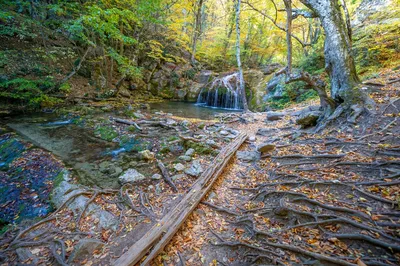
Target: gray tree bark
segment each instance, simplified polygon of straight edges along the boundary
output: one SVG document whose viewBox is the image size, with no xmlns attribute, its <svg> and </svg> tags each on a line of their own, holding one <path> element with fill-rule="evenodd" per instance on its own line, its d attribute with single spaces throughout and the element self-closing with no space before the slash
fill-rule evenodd
<svg viewBox="0 0 400 266">
<path fill-rule="evenodd" d="M 202 29 L 201 24 L 202 24 L 201 17 L 204 0 L 199 0 L 197 3 L 197 10 L 195 14 L 195 22 L 193 34 L 192 45 L 192 54 L 191 59 L 192 63 L 195 63 L 195 57 L 197 46 L 197 42 L 201 33 Z"/>
<path fill-rule="evenodd" d="M 331 82 L 331 97 L 338 103 L 346 102 L 351 103 L 359 101 L 361 97 L 358 88 L 360 81 L 357 75 L 354 60 L 351 53 L 351 42 L 346 25 L 347 25 L 342 15 L 338 0 L 299 0 L 317 15 L 320 19 L 326 35 L 324 48 L 325 60 L 325 67 Z"/>
<path fill-rule="evenodd" d="M 248 111 L 248 107 L 245 90 L 245 84 L 244 82 L 243 71 L 241 63 L 240 53 L 240 12 L 241 0 L 237 0 L 236 9 L 236 56 L 239 74 L 239 84 L 242 98 L 243 106 L 244 111 L 247 112 Z"/>
</svg>

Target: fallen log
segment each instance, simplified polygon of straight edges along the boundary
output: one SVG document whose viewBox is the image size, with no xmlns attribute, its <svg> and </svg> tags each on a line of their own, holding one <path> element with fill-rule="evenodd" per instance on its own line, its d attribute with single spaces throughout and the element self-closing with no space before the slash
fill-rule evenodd
<svg viewBox="0 0 400 266">
<path fill-rule="evenodd" d="M 135 128 L 141 131 L 142 129 L 138 124 L 132 121 L 127 120 L 123 119 L 116 118 L 112 118 L 115 122 L 125 124 L 134 126 Z"/>
<path fill-rule="evenodd" d="M 169 175 L 168 171 L 163 163 L 159 160 L 157 160 L 157 165 L 161 172 L 163 177 L 167 184 L 171 186 L 175 193 L 176 192 L 179 190 L 177 188 L 171 179 Z"/>
<path fill-rule="evenodd" d="M 140 261 L 149 251 L 153 246 L 153 248 L 142 263 L 141 265 L 149 265 L 152 260 L 162 251 L 188 217 L 198 205 L 202 199 L 209 191 L 218 177 L 221 173 L 231 158 L 247 138 L 247 133 L 242 133 L 229 145 L 223 149 L 206 170 L 192 186 L 190 190 L 175 207 L 167 214 L 140 239 L 133 245 L 117 260 L 112 264 L 120 266 L 134 265 Z"/>
</svg>

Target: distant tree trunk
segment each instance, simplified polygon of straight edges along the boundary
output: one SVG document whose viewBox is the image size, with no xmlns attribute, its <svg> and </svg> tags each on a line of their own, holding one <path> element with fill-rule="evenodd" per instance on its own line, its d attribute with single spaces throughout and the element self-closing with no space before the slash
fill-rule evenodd
<svg viewBox="0 0 400 266">
<path fill-rule="evenodd" d="M 195 57 L 197 45 L 197 42 L 201 33 L 201 23 L 202 25 L 201 17 L 204 0 L 198 0 L 197 5 L 197 10 L 195 14 L 195 23 L 193 31 L 192 48 L 192 52 L 191 59 L 192 63 L 195 63 Z"/>
<path fill-rule="evenodd" d="M 243 73 L 240 56 L 240 10 L 241 0 L 237 0 L 236 11 L 236 54 L 237 62 L 239 73 L 239 84 L 242 97 L 244 111 L 246 112 L 248 111 L 247 98 L 246 100 L 245 85 L 244 80 Z"/>
<path fill-rule="evenodd" d="M 349 36 L 349 32 L 347 28 L 347 24 L 342 15 L 338 0 L 299 0 L 315 13 L 320 19 L 326 35 L 324 48 L 325 60 L 325 67 L 331 82 L 331 97 L 338 103 L 346 102 L 350 103 L 359 102 L 361 93 L 358 89 L 360 81 L 357 75 L 354 60 L 351 53 L 351 41 Z"/>
</svg>

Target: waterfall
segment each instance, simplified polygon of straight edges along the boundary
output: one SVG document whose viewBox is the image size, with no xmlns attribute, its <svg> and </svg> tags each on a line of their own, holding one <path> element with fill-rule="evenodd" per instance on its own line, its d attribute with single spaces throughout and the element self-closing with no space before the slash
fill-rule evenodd
<svg viewBox="0 0 400 266">
<path fill-rule="evenodd" d="M 197 105 L 215 108 L 221 108 L 235 110 L 239 110 L 243 109 L 242 97 L 242 93 L 240 89 L 239 82 L 238 73 L 233 73 L 223 77 L 215 78 L 212 83 L 210 87 L 204 87 L 200 92 L 197 99 Z"/>
</svg>

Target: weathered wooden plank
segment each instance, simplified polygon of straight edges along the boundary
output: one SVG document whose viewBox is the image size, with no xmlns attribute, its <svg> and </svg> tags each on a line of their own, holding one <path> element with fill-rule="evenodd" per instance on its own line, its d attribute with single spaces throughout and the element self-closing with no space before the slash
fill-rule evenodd
<svg viewBox="0 0 400 266">
<path fill-rule="evenodd" d="M 231 158 L 247 138 L 247 134 L 242 133 L 229 145 L 222 150 L 206 170 L 192 186 L 190 190 L 176 206 L 167 214 L 140 239 L 135 244 L 130 247 L 128 251 L 113 263 L 119 266 L 134 265 L 140 261 L 149 251 L 153 247 L 150 253 L 146 258 L 142 265 L 148 265 L 168 243 L 179 229 L 180 227 L 197 206 L 205 195 L 209 192 L 215 181 L 221 173 Z"/>
</svg>

